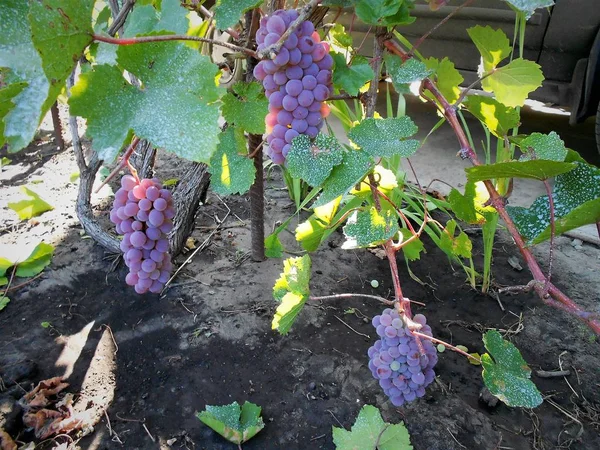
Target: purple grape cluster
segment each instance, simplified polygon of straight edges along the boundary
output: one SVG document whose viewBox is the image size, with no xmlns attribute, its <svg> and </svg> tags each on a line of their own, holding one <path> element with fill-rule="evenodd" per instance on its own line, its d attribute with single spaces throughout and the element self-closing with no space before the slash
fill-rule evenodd
<svg viewBox="0 0 600 450">
<path fill-rule="evenodd" d="M 121 188 L 116 192 L 113 207 L 110 213 L 110 219 L 116 226 L 117 233 L 123 236 L 120 247 L 124 254 L 125 263 L 130 270 L 126 277 L 126 284 L 135 287 L 135 291 L 140 294 L 147 292 L 159 293 L 169 279 L 172 268 L 172 264 L 169 253 L 169 243 L 166 236 L 172 229 L 172 220 L 175 215 L 171 194 L 167 189 L 163 189 L 159 179 L 143 179 L 139 181 L 131 175 L 125 175 L 121 180 Z"/>
<path fill-rule="evenodd" d="M 267 138 L 266 152 L 275 164 L 283 164 L 293 139 L 301 133 L 315 138 L 323 124 L 323 119 L 329 115 L 330 109 L 324 102 L 332 93 L 332 72 L 333 60 L 329 53 L 329 44 L 322 42 L 311 21 L 304 21 L 287 39 L 274 60 L 262 60 L 255 66 L 254 76 L 263 83 L 269 102 L 269 112 L 265 119 Z M 276 43 L 293 21 L 298 18 L 298 11 L 292 10 L 277 10 L 271 16 L 262 18 L 256 36 L 259 51 Z"/>
<path fill-rule="evenodd" d="M 421 350 L 415 337 L 396 310 L 386 308 L 383 313 L 372 318 L 372 323 L 381 339 L 376 341 L 374 345 L 368 349 L 369 367 L 374 377 L 378 380 L 386 395 L 390 398 L 393 405 L 398 406 L 424 396 L 426 387 L 435 379 L 435 373 L 433 369 L 438 359 L 436 348 L 430 340 L 420 338 Z M 425 316 L 418 314 L 414 316 L 413 321 L 421 325 L 419 332 L 431 336 L 431 328 L 427 325 Z"/>
</svg>

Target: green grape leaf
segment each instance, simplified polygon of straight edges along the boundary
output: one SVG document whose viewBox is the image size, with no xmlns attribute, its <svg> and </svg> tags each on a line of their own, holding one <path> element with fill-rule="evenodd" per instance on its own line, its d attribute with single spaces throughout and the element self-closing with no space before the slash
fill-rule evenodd
<svg viewBox="0 0 600 450">
<path fill-rule="evenodd" d="M 355 3 L 355 11 L 357 15 L 365 24 L 374 25 L 381 25 L 384 18 L 395 15 L 398 11 L 402 2 L 397 0 L 357 0 Z"/>
<path fill-rule="evenodd" d="M 1 295 L 0 298 L 0 311 L 1 311 L 7 306 L 10 301 L 11 300 L 7 297 L 3 295 Z"/>
<path fill-rule="evenodd" d="M 364 120 L 350 130 L 348 137 L 357 145 L 373 157 L 381 156 L 388 157 L 395 155 L 399 155 L 403 157 L 408 157 L 414 154 L 419 148 L 419 141 L 414 139 L 405 139 L 417 133 L 418 129 L 410 117 L 404 116 L 397 118 L 391 118 L 381 119 L 369 118 Z"/>
<path fill-rule="evenodd" d="M 347 65 L 345 56 L 339 53 L 331 52 L 334 61 L 333 82 L 334 86 L 342 90 L 351 95 L 357 95 L 360 89 L 369 81 L 373 79 L 374 73 L 367 59 L 360 56 L 356 56 L 353 61 L 351 66 Z"/>
<path fill-rule="evenodd" d="M 32 0 L 29 13 L 29 18 L 33 43 L 41 57 L 43 69 L 51 85 L 51 90 L 56 89 L 60 91 L 86 48 L 93 40 L 93 31 L 91 22 L 94 0 Z"/>
<path fill-rule="evenodd" d="M 390 27 L 398 25 L 408 25 L 414 22 L 416 18 L 410 15 L 410 10 L 414 7 L 413 3 L 409 3 L 408 1 L 403 1 L 400 5 L 398 12 L 390 16 L 385 17 L 380 20 L 380 25 L 383 26 Z"/>
<path fill-rule="evenodd" d="M 546 7 L 550 7 L 554 5 L 554 0 L 504 0 L 508 3 L 515 9 L 524 13 L 527 20 L 532 16 L 534 11 L 539 8 Z"/>
<path fill-rule="evenodd" d="M 0 169 L 1 169 L 5 166 L 10 164 L 12 161 L 12 160 L 6 157 L 1 157 L 0 160 Z M 3 144 L 0 140 L 0 146 Z"/>
<path fill-rule="evenodd" d="M 261 4 L 263 0 L 217 0 L 214 10 L 216 24 L 219 29 L 222 30 L 235 26 L 246 11 L 257 7 Z"/>
<path fill-rule="evenodd" d="M 306 221 L 299 224 L 295 231 L 295 237 L 297 242 L 299 242 L 303 249 L 309 252 L 316 251 L 320 245 L 328 228 L 328 225 L 318 218 L 312 215 Z"/>
<path fill-rule="evenodd" d="M 340 50 L 349 49 L 353 46 L 353 39 L 351 35 L 346 32 L 344 27 L 341 23 L 337 23 L 329 29 L 328 35 L 332 44 L 340 49 Z"/>
<path fill-rule="evenodd" d="M 505 33 L 500 29 L 495 30 L 489 26 L 482 26 L 478 25 L 467 29 L 467 32 L 481 54 L 483 63 L 483 72 L 487 73 L 496 68 L 499 63 L 510 55 L 511 51 L 511 44 Z"/>
<path fill-rule="evenodd" d="M 520 114 L 516 109 L 505 105 L 499 102 L 494 98 L 476 95 L 472 95 L 467 98 L 465 104 L 469 112 L 485 124 L 492 134 L 501 139 L 508 135 L 511 130 L 519 125 L 520 121 Z"/>
<path fill-rule="evenodd" d="M 264 119 L 268 112 L 268 101 L 260 84 L 256 82 L 247 83 L 239 82 L 232 87 L 232 92 L 227 93 L 223 98 L 222 113 L 228 123 L 234 124 L 249 133 L 256 134 L 263 134 L 265 131 L 265 121 Z"/>
<path fill-rule="evenodd" d="M 166 31 L 178 34 L 186 34 L 189 27 L 189 22 L 186 16 L 189 12 L 187 9 L 182 7 L 180 0 L 162 0 L 160 12 L 151 5 L 139 5 L 134 8 L 128 17 L 125 27 L 125 36 L 130 37 L 155 31 Z"/>
<path fill-rule="evenodd" d="M 438 245 L 449 257 L 457 257 L 470 258 L 472 253 L 472 244 L 465 232 L 461 231 L 455 237 L 456 222 L 452 219 L 447 222 L 446 227 L 443 231 Z"/>
<path fill-rule="evenodd" d="M 541 395 L 535 385 L 530 379 L 531 371 L 522 357 L 519 351 L 511 342 L 504 340 L 499 332 L 494 329 L 484 333 L 483 340 L 485 347 L 490 354 L 486 353 L 482 355 L 481 360 L 483 371 L 483 380 L 489 391 L 507 405 L 513 407 L 520 407 L 533 408 L 540 405 L 543 400 Z"/>
<path fill-rule="evenodd" d="M 441 60 L 431 57 L 424 61 L 427 68 L 435 72 L 436 84 L 439 90 L 452 105 L 459 97 L 460 93 L 459 85 L 465 80 L 451 61 L 446 57 Z M 434 97 L 429 92 L 428 97 L 434 99 Z"/>
<path fill-rule="evenodd" d="M 412 450 L 413 448 L 410 442 L 410 436 L 402 421 L 398 424 L 391 424 L 384 422 L 379 411 L 376 407 L 369 405 L 364 405 L 350 431 L 343 429 L 345 428 L 332 427 L 333 440 L 337 450 L 363 450 L 367 449 L 382 450 Z"/>
<path fill-rule="evenodd" d="M 14 98 L 27 87 L 27 82 L 19 82 L 10 84 L 0 89 L 0 148 L 4 145 L 5 141 L 4 134 L 4 117 L 15 107 Z M 6 164 L 2 163 L 0 167 Z"/>
<path fill-rule="evenodd" d="M 155 42 L 142 45 L 120 46 L 117 53 L 119 64 L 141 80 L 143 87 L 138 88 L 128 83 L 118 68 L 106 65 L 96 66 L 93 71 L 82 75 L 73 89 L 69 103 L 72 114 L 87 118 L 87 134 L 93 138 L 93 147 L 104 161 L 113 161 L 132 130 L 136 135 L 185 159 L 207 163 L 216 149 L 220 133 L 219 120 L 219 107 L 215 102 L 222 92 L 216 85 L 215 79 L 218 69 L 209 58 L 186 46 L 175 42 Z M 126 109 L 114 105 L 127 105 Z"/>
<path fill-rule="evenodd" d="M 374 206 L 367 210 L 356 211 L 349 217 L 343 230 L 346 237 L 346 240 L 342 246 L 343 249 L 351 249 L 376 246 L 381 244 L 394 236 L 398 231 L 398 218 L 392 210 L 389 209 L 378 212 Z"/>
<path fill-rule="evenodd" d="M 306 135 L 300 135 L 293 139 L 291 148 L 286 157 L 286 165 L 292 177 L 301 179 L 313 187 L 320 186 L 327 178 L 334 167 L 342 162 L 344 150 L 334 136 L 318 134 L 314 142 Z"/>
<path fill-rule="evenodd" d="M 256 172 L 253 161 L 248 157 L 247 152 L 246 141 L 243 130 L 230 126 L 221 135 L 219 144 L 216 151 L 212 156 L 210 161 L 209 172 L 211 175 L 211 187 L 216 193 L 221 195 L 244 194 L 249 190 L 255 179 Z"/>
<path fill-rule="evenodd" d="M 525 154 L 521 156 L 520 161 L 526 161 L 534 159 L 539 160 L 548 160 L 561 162 L 565 160 L 568 152 L 567 149 L 557 133 L 553 131 L 548 134 L 533 133 L 525 138 L 518 141 L 518 145 Z"/>
<path fill-rule="evenodd" d="M 334 7 L 349 8 L 354 6 L 354 0 L 322 0 L 321 5 L 325 6 Z"/>
<path fill-rule="evenodd" d="M 384 58 L 388 74 L 391 78 L 394 85 L 397 91 L 402 91 L 406 89 L 406 85 L 422 80 L 432 74 L 432 70 L 427 68 L 427 66 L 422 62 L 414 58 L 411 58 L 404 62 L 402 62 L 401 58 L 395 55 L 387 54 Z"/>
<path fill-rule="evenodd" d="M 312 207 L 315 208 L 326 204 L 349 191 L 355 185 L 363 179 L 373 166 L 373 162 L 369 155 L 362 151 L 354 150 L 344 151 L 342 163 L 334 167 L 330 175 L 323 183 L 323 190 L 318 199 L 313 203 Z"/>
<path fill-rule="evenodd" d="M 109 27 L 108 23 L 112 16 L 110 8 L 107 4 L 97 15 L 93 23 L 93 28 L 95 33 L 107 32 Z"/>
<path fill-rule="evenodd" d="M 265 238 L 265 256 L 269 258 L 281 258 L 283 255 L 284 248 L 279 238 L 278 233 L 275 232 Z"/>
<path fill-rule="evenodd" d="M 16 212 L 20 220 L 27 220 L 40 215 L 46 212 L 54 209 L 55 208 L 46 202 L 35 192 L 23 185 L 20 190 L 29 198 L 21 201 L 8 203 L 8 208 Z"/>
<path fill-rule="evenodd" d="M 283 335 L 287 334 L 308 298 L 310 294 L 309 286 L 311 266 L 311 260 L 309 255 L 305 255 L 301 257 L 289 258 L 284 261 L 284 270 L 274 286 L 273 291 L 274 298 L 280 302 L 276 310 L 272 323 L 272 329 L 277 331 Z"/>
<path fill-rule="evenodd" d="M 480 222 L 479 221 L 474 201 L 476 193 L 476 187 L 474 182 L 470 181 L 465 186 L 465 195 L 461 194 L 457 189 L 452 188 L 447 198 L 453 213 L 454 213 L 457 218 L 463 221 L 471 224 Z"/>
<path fill-rule="evenodd" d="M 489 76 L 482 80 L 482 86 L 485 91 L 494 93 L 497 100 L 507 106 L 514 107 L 523 106 L 529 94 L 541 86 L 544 77 L 540 67 L 537 63 L 520 58 L 516 58 L 504 66 L 496 68 Z"/>
<path fill-rule="evenodd" d="M 231 405 L 215 406 L 207 405 L 204 411 L 196 413 L 196 417 L 206 425 L 229 441 L 235 444 L 241 444 L 247 441 L 253 437 L 265 427 L 262 418 L 260 417 L 261 409 L 258 405 L 248 402 L 244 403 L 241 408 L 237 402 L 233 402 Z"/>
<path fill-rule="evenodd" d="M 473 182 L 503 178 L 525 178 L 541 180 L 545 180 L 570 171 L 575 168 L 575 164 L 571 163 L 545 160 L 532 160 L 528 161 L 511 161 L 465 168 L 468 180 Z"/>
<path fill-rule="evenodd" d="M 552 193 L 555 212 L 555 230 L 558 235 L 587 224 L 591 224 L 600 221 L 600 169 L 583 162 L 576 162 L 577 166 L 572 170 L 556 177 Z M 529 208 L 511 206 L 507 206 L 507 210 L 522 236 L 531 244 L 537 244 L 550 238 L 551 231 L 550 220 L 550 213 L 548 196 L 544 195 L 537 198 Z M 568 164 L 569 157 L 565 163 L 552 162 L 556 164 Z M 543 161 L 530 161 L 539 163 Z"/>
<path fill-rule="evenodd" d="M 402 246 L 402 250 L 407 261 L 412 261 L 419 260 L 422 252 L 426 252 L 424 245 L 420 238 L 417 238 L 409 243 Z M 403 236 L 403 240 L 407 240 L 413 236 L 409 229 L 402 228 L 401 232 Z"/>
<path fill-rule="evenodd" d="M 49 94 L 50 85 L 42 68 L 42 61 L 32 42 L 30 25 L 28 20 L 29 2 L 22 0 L 1 0 L 0 5 L 0 67 L 10 68 L 15 79 L 10 82 L 23 82 L 27 84 L 20 93 L 13 98 L 14 108 L 7 112 L 4 118 L 4 137 L 10 152 L 16 152 L 27 146 L 34 137 L 38 127 L 45 114 L 49 109 L 59 92 L 55 89 Z"/>
<path fill-rule="evenodd" d="M 54 248 L 52 245 L 42 242 L 36 246 L 27 258 L 17 263 L 17 267 L 15 275 L 19 277 L 31 277 L 40 273 L 45 267 L 49 265 L 52 259 Z"/>
</svg>

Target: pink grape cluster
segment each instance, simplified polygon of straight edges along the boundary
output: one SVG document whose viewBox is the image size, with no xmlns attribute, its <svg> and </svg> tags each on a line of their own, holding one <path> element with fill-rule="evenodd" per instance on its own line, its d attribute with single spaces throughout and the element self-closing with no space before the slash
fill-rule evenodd
<svg viewBox="0 0 600 450">
<path fill-rule="evenodd" d="M 124 254 L 125 263 L 130 270 L 126 277 L 126 283 L 134 287 L 136 292 L 140 294 L 147 292 L 159 293 L 169 278 L 173 266 L 169 254 L 169 243 L 166 236 L 172 229 L 172 220 L 175 215 L 171 194 L 167 189 L 163 189 L 159 179 L 143 179 L 138 182 L 132 175 L 125 175 L 121 180 L 121 188 L 116 192 L 113 207 L 110 213 L 110 219 L 116 226 L 117 233 L 123 236 L 120 247 Z"/>
<path fill-rule="evenodd" d="M 323 124 L 323 119 L 329 115 L 330 109 L 324 102 L 332 92 L 332 72 L 333 60 L 329 53 L 329 44 L 322 42 L 311 21 L 304 21 L 286 40 L 274 60 L 264 60 L 255 65 L 254 76 L 263 83 L 269 102 L 269 112 L 265 120 L 266 124 L 267 142 L 266 152 L 275 164 L 283 164 L 293 139 L 301 133 L 315 138 Z M 256 39 L 260 51 L 278 42 L 291 23 L 298 18 L 298 12 L 294 10 L 278 10 L 268 17 L 262 17 Z"/>
<path fill-rule="evenodd" d="M 372 323 L 381 339 L 376 341 L 374 345 L 368 349 L 369 367 L 374 377 L 378 380 L 386 395 L 390 398 L 393 405 L 398 406 L 424 396 L 426 387 L 435 379 L 434 367 L 438 359 L 436 348 L 429 339 L 420 339 L 423 352 L 422 354 L 413 334 L 407 327 L 397 311 L 388 308 L 372 319 Z M 431 336 L 431 328 L 427 325 L 425 316 L 418 314 L 414 316 L 413 321 L 421 325 L 420 333 Z"/>
</svg>

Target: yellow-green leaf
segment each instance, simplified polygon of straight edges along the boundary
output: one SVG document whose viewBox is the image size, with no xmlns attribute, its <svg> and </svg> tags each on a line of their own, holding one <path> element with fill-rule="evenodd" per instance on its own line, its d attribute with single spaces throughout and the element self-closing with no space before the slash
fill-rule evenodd
<svg viewBox="0 0 600 450">
<path fill-rule="evenodd" d="M 23 185 L 21 189 L 29 198 L 28 199 L 12 203 L 8 203 L 8 207 L 15 212 L 16 212 L 20 220 L 26 220 L 40 215 L 55 208 L 46 202 L 35 192 Z"/>
</svg>

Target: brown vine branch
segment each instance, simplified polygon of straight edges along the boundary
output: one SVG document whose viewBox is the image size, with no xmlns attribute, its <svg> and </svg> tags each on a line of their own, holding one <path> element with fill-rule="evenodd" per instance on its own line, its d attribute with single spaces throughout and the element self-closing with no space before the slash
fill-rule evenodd
<svg viewBox="0 0 600 450">
<path fill-rule="evenodd" d="M 185 35 L 169 35 L 147 36 L 143 36 L 131 38 L 116 38 L 94 34 L 93 38 L 95 41 L 108 43 L 118 45 L 132 45 L 155 42 L 174 41 L 191 41 L 202 42 L 224 47 L 234 51 L 243 53 L 256 58 L 257 56 L 256 52 L 251 49 L 212 39 Z"/>
<path fill-rule="evenodd" d="M 547 279 L 535 258 L 518 231 L 515 224 L 506 209 L 505 202 L 491 182 L 487 179 L 484 183 L 490 197 L 489 203 L 497 210 L 525 260 L 536 282 L 534 288 L 543 302 L 547 304 L 568 312 L 581 320 L 596 334 L 600 336 L 600 321 L 595 313 L 591 313 L 583 310 L 571 299 Z M 470 159 L 471 163 L 476 166 L 482 165 L 469 143 L 466 134 L 456 115 L 456 108 L 450 104 L 430 78 L 424 78 L 423 87 L 431 92 L 443 109 L 444 116 L 453 129 L 461 147 L 461 155 Z M 391 40 L 387 40 L 383 43 L 390 52 L 399 56 L 405 61 L 411 57 L 399 44 Z"/>
</svg>

